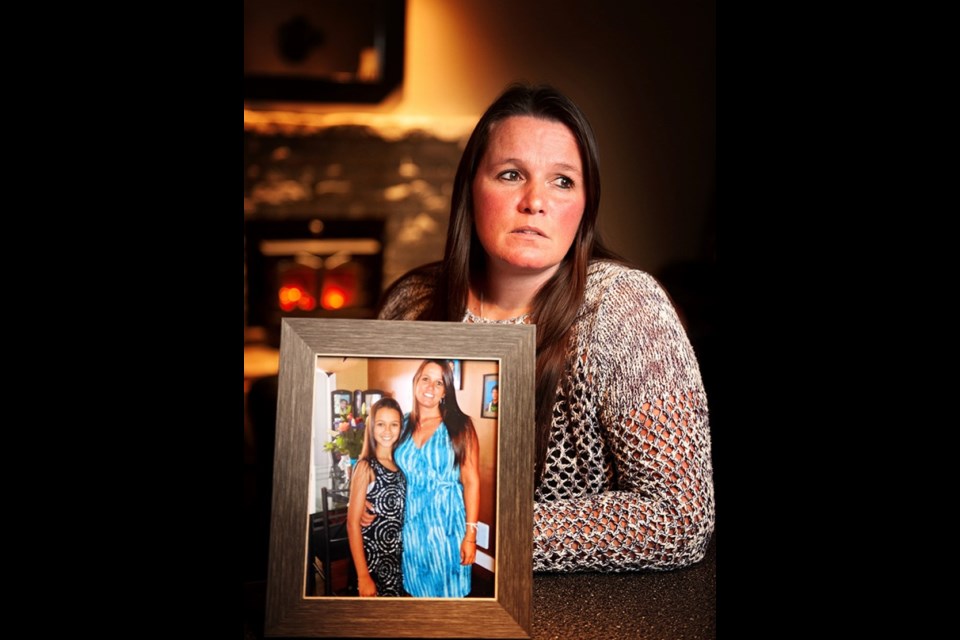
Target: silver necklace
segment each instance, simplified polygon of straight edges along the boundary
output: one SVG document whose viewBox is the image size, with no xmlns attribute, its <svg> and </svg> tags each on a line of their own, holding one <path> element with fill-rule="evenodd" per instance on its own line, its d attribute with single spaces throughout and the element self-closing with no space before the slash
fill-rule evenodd
<svg viewBox="0 0 960 640">
<path fill-rule="evenodd" d="M 525 324 L 531 313 L 525 313 L 517 317 L 499 320 L 494 320 L 483 317 L 483 292 L 481 291 L 480 295 L 479 316 L 474 313 L 470 309 L 468 304 L 462 322 L 492 324 Z"/>
</svg>

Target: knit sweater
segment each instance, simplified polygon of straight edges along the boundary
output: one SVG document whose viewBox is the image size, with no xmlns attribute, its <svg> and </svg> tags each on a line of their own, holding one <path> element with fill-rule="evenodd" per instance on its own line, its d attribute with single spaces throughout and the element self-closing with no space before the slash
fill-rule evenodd
<svg viewBox="0 0 960 640">
<path fill-rule="evenodd" d="M 577 316 L 564 379 L 559 383 L 543 478 L 535 491 L 533 546 L 534 571 L 622 571 L 638 569 L 668 570 L 701 561 L 714 528 L 715 513 L 707 401 L 696 357 L 668 296 L 650 274 L 611 262 L 597 261 L 589 266 L 585 298 Z M 380 319 L 413 320 L 422 312 L 435 287 L 437 269 L 404 276 L 383 304 Z"/>
</svg>

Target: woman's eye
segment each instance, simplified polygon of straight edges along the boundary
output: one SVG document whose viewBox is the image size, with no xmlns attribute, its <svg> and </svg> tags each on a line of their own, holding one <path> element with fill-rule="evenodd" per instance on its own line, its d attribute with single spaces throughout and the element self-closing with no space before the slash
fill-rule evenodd
<svg viewBox="0 0 960 640">
<path fill-rule="evenodd" d="M 520 175 L 517 171 L 513 170 L 508 170 L 503 172 L 499 176 L 500 178 L 509 181 L 516 181 L 520 179 Z"/>
<path fill-rule="evenodd" d="M 564 176 L 560 176 L 553 182 L 563 189 L 570 189 L 574 187 L 574 182 L 570 179 Z"/>
</svg>

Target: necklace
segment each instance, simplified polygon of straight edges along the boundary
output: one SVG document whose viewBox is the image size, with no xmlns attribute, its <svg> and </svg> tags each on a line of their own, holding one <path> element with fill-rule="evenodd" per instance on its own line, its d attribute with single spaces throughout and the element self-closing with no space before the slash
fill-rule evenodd
<svg viewBox="0 0 960 640">
<path fill-rule="evenodd" d="M 462 322 L 492 324 L 522 324 L 526 323 L 530 316 L 529 312 L 513 318 L 498 320 L 493 320 L 483 317 L 483 291 L 480 292 L 479 316 L 473 313 L 467 305 L 467 307 Z"/>
</svg>

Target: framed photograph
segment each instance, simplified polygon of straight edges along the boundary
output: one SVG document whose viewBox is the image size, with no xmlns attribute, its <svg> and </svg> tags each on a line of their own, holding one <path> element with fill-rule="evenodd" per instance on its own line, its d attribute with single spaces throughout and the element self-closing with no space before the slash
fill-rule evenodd
<svg viewBox="0 0 960 640">
<path fill-rule="evenodd" d="M 353 392 L 345 389 L 338 389 L 331 392 L 331 421 L 332 429 L 336 430 L 342 421 L 353 412 Z"/>
<path fill-rule="evenodd" d="M 499 387 L 497 374 L 487 374 L 483 376 L 482 387 L 482 396 L 481 417 L 498 419 L 499 413 Z"/>
<path fill-rule="evenodd" d="M 265 632 L 267 636 L 319 637 L 529 638 L 531 633 L 535 326 L 327 319 L 283 319 L 281 338 L 274 487 L 267 589 Z M 401 408 L 405 429 L 414 404 L 426 415 L 432 395 L 416 391 L 416 381 L 428 375 L 433 366 L 446 387 L 443 427 L 448 437 L 435 438 L 441 426 L 420 446 L 445 446 L 456 433 L 457 413 L 451 413 L 454 402 L 474 426 L 479 444 L 479 508 L 476 557 L 463 595 L 413 597 L 424 575 L 401 576 L 404 588 L 400 597 L 357 598 L 357 581 L 344 524 L 351 469 L 330 468 L 330 457 L 317 454 L 330 439 L 330 411 L 340 407 L 327 401 L 339 387 L 364 388 L 364 403 L 376 392 L 395 399 Z M 507 391 L 511 401 L 492 421 L 469 415 L 488 393 L 487 379 Z M 407 507 L 430 494 L 418 488 L 416 469 L 406 469 Z M 405 511 L 400 511 L 398 529 L 404 531 L 402 553 L 417 553 L 428 545 L 417 546 L 415 529 L 403 529 Z M 449 360 L 461 362 L 462 390 L 454 385 Z M 403 442 L 394 451 L 396 466 L 404 470 Z"/>
<path fill-rule="evenodd" d="M 387 394 L 383 391 L 378 389 L 368 389 L 363 392 L 363 409 L 364 413 L 369 414 L 372 406 Z"/>
</svg>

